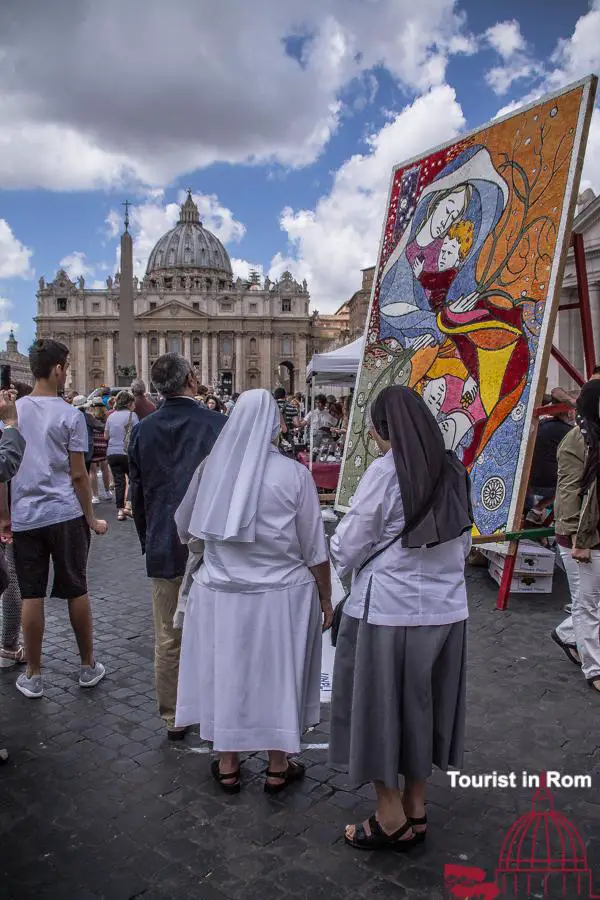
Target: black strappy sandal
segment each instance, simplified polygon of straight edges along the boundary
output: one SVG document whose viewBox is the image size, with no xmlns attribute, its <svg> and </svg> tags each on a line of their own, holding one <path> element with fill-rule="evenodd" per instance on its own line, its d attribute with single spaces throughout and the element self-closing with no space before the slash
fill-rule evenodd
<svg viewBox="0 0 600 900">
<path fill-rule="evenodd" d="M 571 662 L 575 664 L 579 668 L 581 668 L 581 660 L 578 655 L 577 647 L 573 645 L 563 642 L 558 635 L 556 629 L 551 632 L 550 636 L 555 643 L 561 648 Z"/>
<path fill-rule="evenodd" d="M 292 783 L 302 780 L 304 778 L 306 770 L 304 764 L 292 759 L 288 759 L 288 768 L 283 772 L 273 772 L 267 768 L 266 777 L 268 778 L 281 780 L 282 784 L 273 785 L 266 781 L 264 787 L 265 793 L 272 795 L 278 794 Z"/>
<path fill-rule="evenodd" d="M 423 817 L 417 818 L 407 817 L 407 821 L 410 823 L 411 827 L 416 826 L 427 826 L 427 817 L 425 814 Z M 421 843 L 425 842 L 427 833 L 427 828 L 423 831 L 414 831 L 415 841 L 417 843 Z"/>
<path fill-rule="evenodd" d="M 367 833 L 362 823 L 355 825 L 355 836 L 351 839 L 344 833 L 344 839 L 347 844 L 356 849 L 372 851 L 380 850 L 404 853 L 408 852 L 422 842 L 420 835 L 404 840 L 400 839 L 413 827 L 411 821 L 407 819 L 404 825 L 390 835 L 384 832 L 377 820 L 375 813 L 368 819 L 371 833 Z"/>
<path fill-rule="evenodd" d="M 240 793 L 241 789 L 241 766 L 235 772 L 223 774 L 219 770 L 220 761 L 217 759 L 212 761 L 211 766 L 211 773 L 221 788 L 224 792 L 231 795 Z M 235 778 L 235 782 L 231 780 Z"/>
</svg>

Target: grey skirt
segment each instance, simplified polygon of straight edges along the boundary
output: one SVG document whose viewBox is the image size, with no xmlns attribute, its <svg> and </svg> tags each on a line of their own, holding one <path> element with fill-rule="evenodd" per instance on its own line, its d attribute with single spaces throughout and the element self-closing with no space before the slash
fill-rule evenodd
<svg viewBox="0 0 600 900">
<path fill-rule="evenodd" d="M 401 627 L 374 625 L 343 614 L 336 648 L 331 705 L 330 764 L 348 769 L 350 777 L 357 785 L 377 780 L 392 788 L 398 788 L 398 774 L 413 780 L 424 780 L 430 776 L 434 765 L 443 770 L 462 767 L 466 710 L 466 620 L 451 625 Z"/>
</svg>

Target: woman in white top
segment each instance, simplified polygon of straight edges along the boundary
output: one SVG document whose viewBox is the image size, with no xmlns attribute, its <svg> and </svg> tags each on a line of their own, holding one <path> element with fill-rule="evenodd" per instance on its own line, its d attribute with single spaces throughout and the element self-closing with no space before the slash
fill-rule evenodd
<svg viewBox="0 0 600 900">
<path fill-rule="evenodd" d="M 325 536 L 316 489 L 307 468 L 280 454 L 276 445 L 280 430 L 280 413 L 276 402 L 266 390 L 250 390 L 240 396 L 208 459 L 193 480 L 175 518 L 181 539 L 187 543 L 192 539 L 204 540 L 203 565 L 196 571 L 184 614 L 176 719 L 177 728 L 200 723 L 200 734 L 221 754 L 210 769 L 225 793 L 238 793 L 241 787 L 239 752 L 268 750 L 269 762 L 264 791 L 275 794 L 304 775 L 304 767 L 287 756 L 299 753 L 301 732 L 320 721 L 321 628 L 332 624 L 330 571 Z"/>
<path fill-rule="evenodd" d="M 346 827 L 345 840 L 356 848 L 406 851 L 424 840 L 426 831 L 425 802 L 426 781 L 435 765 L 442 769 L 462 766 L 465 714 L 466 620 L 468 616 L 464 568 L 471 542 L 472 517 L 468 474 L 453 454 L 445 451 L 442 434 L 421 397 L 406 387 L 387 387 L 377 396 L 371 411 L 371 434 L 384 455 L 369 466 L 353 498 L 351 510 L 341 522 L 331 541 L 332 560 L 342 576 L 355 572 L 351 593 L 344 607 L 336 649 L 331 710 L 330 762 L 347 768 L 355 783 L 374 782 L 378 802 L 377 811 L 367 822 Z M 404 792 L 398 789 L 398 775 L 404 775 Z"/>
<path fill-rule="evenodd" d="M 108 442 L 107 451 L 107 459 L 113 475 L 118 520 L 123 521 L 130 512 L 126 510 L 127 479 L 129 474 L 129 465 L 127 447 L 132 429 L 139 421 L 138 417 L 135 412 L 135 398 L 129 391 L 123 390 L 117 394 L 114 411 L 107 418 L 105 428 L 105 437 Z"/>
</svg>

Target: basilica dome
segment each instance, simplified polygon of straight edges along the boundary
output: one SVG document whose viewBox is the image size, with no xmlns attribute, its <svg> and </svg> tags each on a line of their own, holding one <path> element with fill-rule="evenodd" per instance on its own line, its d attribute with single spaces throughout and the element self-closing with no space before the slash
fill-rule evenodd
<svg viewBox="0 0 600 900">
<path fill-rule="evenodd" d="M 216 236 L 204 228 L 200 220 L 198 208 L 188 190 L 188 196 L 181 208 L 180 218 L 176 226 L 160 238 L 149 256 L 146 272 L 147 277 L 159 271 L 177 269 L 199 269 L 222 273 L 231 278 L 232 270 L 230 259 L 226 249 Z"/>
</svg>

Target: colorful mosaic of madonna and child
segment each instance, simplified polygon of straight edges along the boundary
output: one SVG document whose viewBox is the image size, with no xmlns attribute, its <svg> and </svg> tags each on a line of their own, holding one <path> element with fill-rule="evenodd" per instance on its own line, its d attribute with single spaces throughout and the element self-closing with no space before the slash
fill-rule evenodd
<svg viewBox="0 0 600 900">
<path fill-rule="evenodd" d="M 562 253 L 575 195 L 595 82 L 590 79 L 394 171 L 384 232 L 370 310 L 364 356 L 358 379 L 338 497 L 338 508 L 349 508 L 357 482 L 378 450 L 368 436 L 367 411 L 378 392 L 390 383 L 409 385 L 421 394 L 440 426 L 447 449 L 455 451 L 471 473 L 476 531 L 488 535 L 512 523 L 533 410 L 555 318 Z"/>
</svg>

